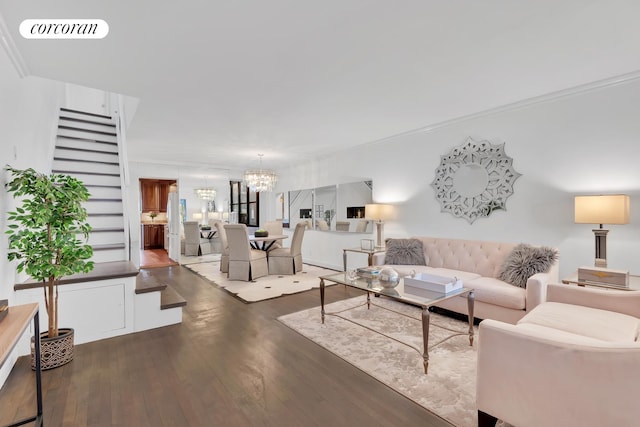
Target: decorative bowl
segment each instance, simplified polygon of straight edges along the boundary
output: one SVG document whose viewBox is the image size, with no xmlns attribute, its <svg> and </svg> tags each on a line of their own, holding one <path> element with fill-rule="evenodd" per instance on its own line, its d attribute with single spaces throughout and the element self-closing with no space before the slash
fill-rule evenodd
<svg viewBox="0 0 640 427">
<path fill-rule="evenodd" d="M 381 287 L 389 289 L 394 288 L 398 285 L 399 281 L 399 276 L 397 272 L 393 269 L 389 267 L 381 269 L 378 277 Z"/>
<path fill-rule="evenodd" d="M 254 232 L 254 236 L 257 237 L 268 237 L 268 231 L 266 230 L 257 230 Z"/>
</svg>

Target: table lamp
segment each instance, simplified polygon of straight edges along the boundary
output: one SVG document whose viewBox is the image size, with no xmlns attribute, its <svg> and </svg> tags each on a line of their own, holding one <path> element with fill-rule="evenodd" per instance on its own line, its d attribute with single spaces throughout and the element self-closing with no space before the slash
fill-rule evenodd
<svg viewBox="0 0 640 427">
<path fill-rule="evenodd" d="M 365 219 L 369 219 L 374 220 L 377 228 L 377 235 L 376 248 L 385 248 L 384 235 L 383 237 L 384 220 L 392 219 L 394 211 L 393 205 L 385 204 L 365 204 Z"/>
<path fill-rule="evenodd" d="M 595 236 L 595 266 L 607 268 L 606 251 L 606 237 L 609 230 L 603 229 L 603 224 L 628 224 L 630 215 L 630 200 L 628 195 L 594 195 L 590 196 L 575 196 L 575 223 L 588 224 L 599 224 L 599 229 L 593 229 Z"/>
</svg>

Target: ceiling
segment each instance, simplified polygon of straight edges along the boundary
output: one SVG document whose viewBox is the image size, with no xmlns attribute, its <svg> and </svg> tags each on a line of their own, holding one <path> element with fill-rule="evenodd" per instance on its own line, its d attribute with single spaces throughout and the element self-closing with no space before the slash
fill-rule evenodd
<svg viewBox="0 0 640 427">
<path fill-rule="evenodd" d="M 141 100 L 128 132 L 129 159 L 171 164 L 200 164 L 239 169 L 258 166 L 258 153 L 264 153 L 263 166 L 277 169 L 311 158 L 534 97 L 640 70 L 640 2 L 633 0 L 540 0 L 533 2 L 505 0 L 323 0 L 233 0 L 162 2 L 147 0 L 89 2 L 85 0 L 30 1 L 0 0 L 0 14 L 31 74 L 128 95 Z M 101 18 L 110 25 L 109 35 L 103 40 L 26 40 L 17 34 L 20 21 L 31 18 Z"/>
</svg>

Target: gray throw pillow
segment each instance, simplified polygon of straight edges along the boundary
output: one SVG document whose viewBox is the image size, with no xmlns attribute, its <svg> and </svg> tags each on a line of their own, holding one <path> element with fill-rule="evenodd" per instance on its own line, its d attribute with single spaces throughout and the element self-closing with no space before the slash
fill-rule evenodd
<svg viewBox="0 0 640 427">
<path fill-rule="evenodd" d="M 422 241 L 417 239 L 386 239 L 386 245 L 385 264 L 402 265 L 426 265 L 423 249 Z"/>
<path fill-rule="evenodd" d="M 546 247 L 537 247 L 522 243 L 515 247 L 505 260 L 500 270 L 498 278 L 515 286 L 526 288 L 526 283 L 528 278 L 537 273 L 547 273 L 558 257 L 557 249 Z"/>
</svg>

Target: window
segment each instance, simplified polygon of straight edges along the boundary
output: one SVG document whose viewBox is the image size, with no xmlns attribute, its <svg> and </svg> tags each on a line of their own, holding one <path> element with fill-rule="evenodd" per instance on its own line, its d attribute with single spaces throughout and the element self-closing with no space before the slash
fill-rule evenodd
<svg viewBox="0 0 640 427">
<path fill-rule="evenodd" d="M 230 192 L 231 196 L 230 207 L 230 211 L 238 213 L 238 222 L 250 226 L 259 226 L 259 192 L 252 191 L 241 181 L 230 181 Z"/>
</svg>

